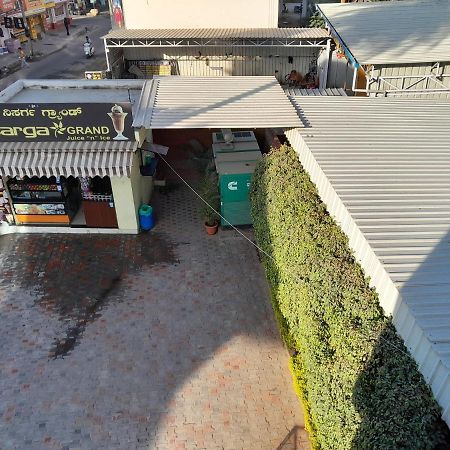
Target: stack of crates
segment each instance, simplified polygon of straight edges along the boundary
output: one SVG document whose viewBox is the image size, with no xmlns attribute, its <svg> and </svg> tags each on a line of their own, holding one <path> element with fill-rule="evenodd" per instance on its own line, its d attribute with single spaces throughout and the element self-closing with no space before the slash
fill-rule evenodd
<svg viewBox="0 0 450 450">
<path fill-rule="evenodd" d="M 235 142 L 228 144 L 217 142 L 213 144 L 213 150 L 216 168 L 218 174 L 221 206 L 221 215 L 227 220 L 221 219 L 221 226 L 238 225 L 251 225 L 252 221 L 250 213 L 249 190 L 252 177 L 258 161 L 263 157 L 256 139 L 253 141 L 239 142 Z"/>
</svg>

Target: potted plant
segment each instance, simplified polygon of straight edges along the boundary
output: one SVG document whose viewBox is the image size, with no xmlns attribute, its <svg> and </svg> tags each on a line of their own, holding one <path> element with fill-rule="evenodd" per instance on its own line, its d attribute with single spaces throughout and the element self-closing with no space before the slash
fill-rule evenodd
<svg viewBox="0 0 450 450">
<path fill-rule="evenodd" d="M 220 206 L 218 184 L 217 174 L 207 172 L 203 180 L 200 192 L 204 202 L 202 202 L 201 212 L 204 222 L 207 234 L 212 235 L 217 233 L 219 222 L 219 217 L 216 212 Z"/>
</svg>

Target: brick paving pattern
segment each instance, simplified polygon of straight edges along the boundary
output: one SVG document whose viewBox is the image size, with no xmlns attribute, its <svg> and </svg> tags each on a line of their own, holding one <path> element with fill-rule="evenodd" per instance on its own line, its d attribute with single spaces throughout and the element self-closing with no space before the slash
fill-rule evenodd
<svg viewBox="0 0 450 450">
<path fill-rule="evenodd" d="M 215 236 L 206 236 L 200 222 L 193 197 L 186 189 L 178 188 L 157 196 L 154 203 L 158 223 L 152 232 L 138 236 L 17 235 L 0 237 L 0 446 L 1 450 L 54 449 L 124 449 L 260 449 L 299 450 L 309 448 L 299 404 L 295 396 L 288 367 L 288 356 L 280 341 L 269 302 L 266 283 L 254 249 L 232 231 L 221 231 Z"/>
</svg>

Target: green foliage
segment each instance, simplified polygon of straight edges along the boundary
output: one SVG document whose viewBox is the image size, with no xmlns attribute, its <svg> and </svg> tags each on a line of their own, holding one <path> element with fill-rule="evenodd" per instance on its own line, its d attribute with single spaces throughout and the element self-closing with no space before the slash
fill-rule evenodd
<svg viewBox="0 0 450 450">
<path fill-rule="evenodd" d="M 384 316 L 375 291 L 370 288 L 361 267 L 357 264 L 349 248 L 346 236 L 329 215 L 314 186 L 291 148 L 283 146 L 263 158 L 255 172 L 251 188 L 252 212 L 257 243 L 269 256 L 261 255 L 271 288 L 273 305 L 283 338 L 294 354 L 291 367 L 308 416 L 307 424 L 312 437 L 313 449 L 401 449 L 418 450 L 433 449 L 444 437 L 445 428 L 440 418 L 440 410 L 421 374 L 389 319 Z"/>
<path fill-rule="evenodd" d="M 207 167 L 200 189 L 200 194 L 207 203 L 202 202 L 201 207 L 201 212 L 202 218 L 208 226 L 212 226 L 218 218 L 216 211 L 218 211 L 220 207 L 220 199 L 218 185 L 218 180 L 217 175 L 215 171 L 210 171 Z"/>
<path fill-rule="evenodd" d="M 311 15 L 308 26 L 311 28 L 326 28 L 325 23 L 325 22 L 318 11 L 317 11 Z"/>
</svg>

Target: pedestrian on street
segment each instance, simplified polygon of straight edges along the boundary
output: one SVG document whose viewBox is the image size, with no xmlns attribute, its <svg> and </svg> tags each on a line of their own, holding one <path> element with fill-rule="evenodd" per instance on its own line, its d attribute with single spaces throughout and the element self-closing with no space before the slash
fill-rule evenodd
<svg viewBox="0 0 450 450">
<path fill-rule="evenodd" d="M 26 60 L 26 54 L 22 47 L 19 47 L 18 50 L 18 56 L 19 60 L 21 63 L 21 68 L 29 68 L 30 66 L 28 62 Z"/>
<path fill-rule="evenodd" d="M 70 21 L 68 17 L 65 17 L 64 20 L 64 25 L 66 29 L 67 35 L 68 37 L 70 34 L 69 29 Z"/>
</svg>

